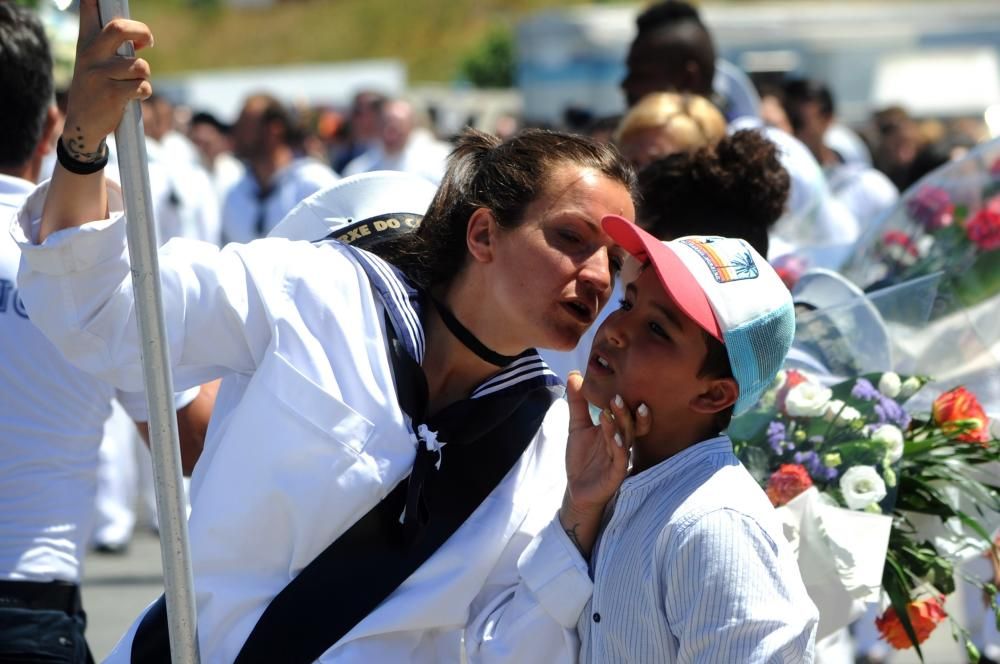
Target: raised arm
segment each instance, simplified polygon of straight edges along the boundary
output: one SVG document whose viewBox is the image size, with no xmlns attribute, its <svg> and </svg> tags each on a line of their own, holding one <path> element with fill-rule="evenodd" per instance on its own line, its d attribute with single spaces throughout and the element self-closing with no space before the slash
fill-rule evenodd
<svg viewBox="0 0 1000 664">
<path fill-rule="evenodd" d="M 131 41 L 137 51 L 154 43 L 148 26 L 136 21 L 116 19 L 101 27 L 97 0 L 80 0 L 80 23 L 74 74 L 68 95 L 67 116 L 59 147 L 60 157 L 54 171 L 42 218 L 37 242 L 41 242 L 54 232 L 106 217 L 108 206 L 103 169 L 87 174 L 72 172 L 62 165 L 68 162 L 75 171 L 86 171 L 107 159 L 106 137 L 118 126 L 128 101 L 147 98 L 152 92 L 149 66 L 145 60 L 117 55 L 116 51 L 124 42 Z"/>
</svg>

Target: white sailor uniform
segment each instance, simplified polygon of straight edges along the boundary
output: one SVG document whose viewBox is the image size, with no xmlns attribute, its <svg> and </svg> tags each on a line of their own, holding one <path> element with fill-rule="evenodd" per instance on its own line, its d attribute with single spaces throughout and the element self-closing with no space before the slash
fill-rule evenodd
<svg viewBox="0 0 1000 664">
<path fill-rule="evenodd" d="M 317 244 L 268 239 L 221 249 L 202 243 L 174 239 L 163 248 L 160 260 L 167 332 L 177 387 L 195 385 L 225 374 L 203 454 L 192 477 L 190 526 L 201 656 L 206 663 L 232 661 L 270 600 L 318 554 L 378 502 L 408 473 L 416 451 L 409 420 L 400 410 L 386 351 L 384 311 L 395 317 L 399 338 L 419 361 L 423 353 L 423 332 L 406 285 L 385 262 L 332 241 Z M 558 399 L 520 460 L 466 522 L 390 596 L 319 659 L 324 662 L 576 661 L 575 623 L 592 589 L 586 564 L 554 518 L 565 487 L 564 452 L 569 419 L 565 403 Z M 13 228 L 25 254 L 19 279 L 28 308 L 40 312 L 36 322 L 72 361 L 126 389 L 136 389 L 141 377 L 122 216 L 53 234 L 42 246 L 32 244 L 44 190 L 34 193 Z M 480 385 L 472 397 L 557 380 L 534 352 Z M 128 661 L 135 624 L 110 657 L 111 662 Z M 361 260 L 382 277 L 387 302 L 375 293 Z M 42 304 L 57 296 L 65 306 L 46 308 Z"/>
</svg>

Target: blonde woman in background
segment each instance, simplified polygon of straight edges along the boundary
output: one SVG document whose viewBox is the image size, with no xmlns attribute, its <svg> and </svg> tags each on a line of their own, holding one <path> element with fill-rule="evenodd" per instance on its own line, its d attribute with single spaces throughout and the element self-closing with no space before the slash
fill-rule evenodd
<svg viewBox="0 0 1000 664">
<path fill-rule="evenodd" d="M 642 169 L 651 162 L 674 153 L 692 151 L 718 143 L 726 134 L 726 121 L 720 111 L 707 99 L 696 95 L 677 93 L 652 93 L 642 98 L 622 120 L 615 134 L 614 140 L 622 154 L 638 169 Z"/>
</svg>

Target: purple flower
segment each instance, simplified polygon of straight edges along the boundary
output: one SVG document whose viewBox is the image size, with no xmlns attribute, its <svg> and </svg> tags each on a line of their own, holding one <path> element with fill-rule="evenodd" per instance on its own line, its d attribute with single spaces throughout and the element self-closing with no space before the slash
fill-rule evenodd
<svg viewBox="0 0 1000 664">
<path fill-rule="evenodd" d="M 867 401 L 874 401 L 880 398 L 881 394 L 870 381 L 864 378 L 859 378 L 855 383 L 851 391 L 851 396 L 855 398 Z"/>
<path fill-rule="evenodd" d="M 904 431 L 908 428 L 911 419 L 909 415 L 897 402 L 890 398 L 880 395 L 874 409 L 876 415 L 879 423 L 890 423 L 895 425 Z"/>
<path fill-rule="evenodd" d="M 837 468 L 824 467 L 823 470 L 824 477 L 826 481 L 831 482 L 837 478 L 839 474 Z"/>
<path fill-rule="evenodd" d="M 920 188 L 907 202 L 905 206 L 910 216 L 921 224 L 927 230 L 932 232 L 947 226 L 953 222 L 953 216 L 954 206 L 947 191 L 938 187 L 928 185 Z"/>
<path fill-rule="evenodd" d="M 818 454 L 814 451 L 807 451 L 805 452 L 796 452 L 793 457 L 795 462 L 805 467 L 811 476 L 818 478 L 825 477 L 825 468 Z"/>
<path fill-rule="evenodd" d="M 766 435 L 768 443 L 772 449 L 777 454 L 781 454 L 786 430 L 785 426 L 782 422 L 775 420 L 770 423 L 767 428 Z"/>
</svg>

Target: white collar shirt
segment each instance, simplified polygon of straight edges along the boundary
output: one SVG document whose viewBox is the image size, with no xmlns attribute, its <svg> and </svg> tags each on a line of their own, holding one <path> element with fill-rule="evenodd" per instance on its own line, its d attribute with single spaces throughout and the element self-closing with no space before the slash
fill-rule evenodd
<svg viewBox="0 0 1000 664">
<path fill-rule="evenodd" d="M 192 476 L 190 530 L 202 662 L 231 662 L 271 598 L 348 527 L 373 507 L 408 473 L 415 454 L 411 426 L 399 408 L 385 347 L 383 307 L 352 250 L 332 241 L 316 245 L 272 238 L 222 249 L 182 239 L 171 240 L 160 252 L 165 318 L 176 386 L 187 386 L 226 374 L 202 455 Z M 592 590 L 586 565 L 554 518 L 566 484 L 563 464 L 568 418 L 565 402 L 557 400 L 528 448 L 501 483 L 447 542 L 368 616 L 323 655 L 321 662 L 575 662 L 577 618 Z M 33 244 L 44 190 L 34 193 L 12 229 L 22 245 L 24 259 L 19 277 L 29 307 L 61 294 L 64 307 L 41 308 L 38 324 L 67 355 L 89 370 L 125 388 L 137 388 L 141 372 L 122 216 L 55 233 L 41 245 Z M 484 382 L 481 393 L 530 375 L 551 375 L 538 358 Z M 402 296 L 394 304 L 415 322 L 404 330 L 414 347 L 422 347 L 422 330 Z M 137 621 L 112 653 L 110 662 L 127 662 Z"/>
<path fill-rule="evenodd" d="M 642 473 L 626 478 L 609 510 L 591 560 L 594 583 L 593 597 L 580 618 L 581 662 L 739 664 L 769 663 L 800 664 L 813 662 L 818 613 L 804 587 L 795 558 L 768 498 L 735 456 L 727 436 L 699 442 Z"/>
<path fill-rule="evenodd" d="M 339 178 L 330 168 L 312 158 L 298 158 L 273 175 L 266 191 L 262 190 L 251 169 L 247 168 L 239 181 L 228 190 L 222 205 L 222 238 L 224 243 L 233 242 L 245 243 L 263 237 L 283 219 L 285 215 L 300 202 L 314 193 L 335 183 Z"/>
</svg>

